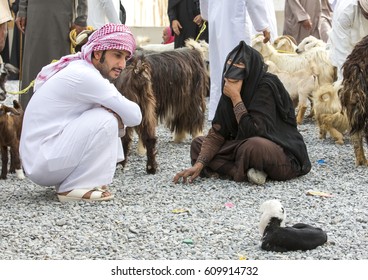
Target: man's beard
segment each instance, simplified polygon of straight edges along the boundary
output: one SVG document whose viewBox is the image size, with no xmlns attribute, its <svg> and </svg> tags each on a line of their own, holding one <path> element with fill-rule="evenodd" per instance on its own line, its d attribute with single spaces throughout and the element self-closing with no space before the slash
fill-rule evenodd
<svg viewBox="0 0 368 280">
<path fill-rule="evenodd" d="M 110 83 L 112 83 L 118 78 L 114 78 L 108 75 L 108 73 L 104 73 L 103 71 L 100 71 L 101 75 L 106 79 L 109 80 Z"/>
<path fill-rule="evenodd" d="M 98 69 L 101 74 L 105 79 L 109 80 L 110 83 L 112 83 L 117 79 L 110 76 L 109 75 L 110 70 L 104 71 L 106 70 L 104 66 L 105 64 L 104 65 L 105 60 L 105 56 L 106 52 L 104 51 L 102 54 L 101 58 L 100 58 L 99 62 L 101 66 L 101 67 L 102 68 Z"/>
</svg>

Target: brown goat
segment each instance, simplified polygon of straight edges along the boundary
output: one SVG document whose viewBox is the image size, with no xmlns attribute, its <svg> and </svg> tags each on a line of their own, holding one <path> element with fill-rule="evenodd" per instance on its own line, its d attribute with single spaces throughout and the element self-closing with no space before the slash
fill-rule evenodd
<svg viewBox="0 0 368 280">
<path fill-rule="evenodd" d="M 8 146 L 10 149 L 10 154 L 11 156 L 9 172 L 12 173 L 16 172 L 18 179 L 24 179 L 24 174 L 22 169 L 21 162 L 19 154 L 19 144 L 23 118 L 23 111 L 19 103 L 15 99 L 13 102 L 14 107 L 9 107 L 3 104 L 0 104 L 0 142 L 1 150 L 2 166 L 1 179 L 6 179 L 8 171 Z"/>
<path fill-rule="evenodd" d="M 155 174 L 157 169 L 156 154 L 156 128 L 159 121 L 165 125 L 170 131 L 175 133 L 174 142 L 182 142 L 187 132 L 194 137 L 201 135 L 204 127 L 205 111 L 206 106 L 205 102 L 205 98 L 208 88 L 208 76 L 202 53 L 196 49 L 182 48 L 171 51 L 145 54 L 136 52 L 129 65 L 124 70 L 115 84 L 120 92 L 129 99 L 136 102 L 141 108 L 143 117 L 141 125 L 135 128 L 140 140 L 147 151 L 147 160 L 146 171 L 150 174 Z M 128 128 L 126 134 L 123 138 L 123 142 L 125 157 L 123 164 L 125 166 L 133 131 Z"/>
<path fill-rule="evenodd" d="M 342 87 L 339 91 L 339 94 L 342 106 L 346 111 L 350 128 L 351 139 L 354 147 L 355 159 L 356 166 L 364 165 L 367 166 L 368 164 L 364 151 L 363 142 L 364 138 L 368 144 L 368 97 L 367 99 L 368 91 L 368 36 L 365 36 L 361 41 L 357 43 L 343 65 L 343 76 Z"/>
</svg>

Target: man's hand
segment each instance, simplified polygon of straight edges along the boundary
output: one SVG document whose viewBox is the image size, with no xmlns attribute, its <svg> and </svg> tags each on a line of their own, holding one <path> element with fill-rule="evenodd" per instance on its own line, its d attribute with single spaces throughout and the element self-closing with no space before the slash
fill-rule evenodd
<svg viewBox="0 0 368 280">
<path fill-rule="evenodd" d="M 270 31 L 267 27 L 263 32 L 263 33 L 264 38 L 263 43 L 267 44 L 265 43 L 269 42 L 271 36 Z"/>
<path fill-rule="evenodd" d="M 120 129 L 124 129 L 124 124 L 120 116 L 112 110 L 103 106 L 101 107 L 103 108 L 114 115 L 118 122 L 118 128 Z"/>
<path fill-rule="evenodd" d="M 305 20 L 301 22 L 304 29 L 305 28 L 307 30 L 311 30 L 312 28 L 312 24 L 311 20 L 307 19 L 308 20 Z"/>
<path fill-rule="evenodd" d="M 180 29 L 182 29 L 182 27 L 179 21 L 177 20 L 173 20 L 172 23 L 172 29 L 173 31 L 176 35 L 180 35 Z"/>
<path fill-rule="evenodd" d="M 197 15 L 193 20 L 193 22 L 197 24 L 199 26 L 201 26 L 203 22 L 203 20 L 201 16 L 202 15 Z"/>
<path fill-rule="evenodd" d="M 200 174 L 203 168 L 204 167 L 202 163 L 198 162 L 193 165 L 193 166 L 178 173 L 177 173 L 173 179 L 174 184 L 175 183 L 178 183 L 181 177 L 182 179 L 183 177 L 183 183 L 186 183 L 187 181 L 187 177 L 190 177 L 188 181 L 190 183 L 192 183 Z"/>
<path fill-rule="evenodd" d="M 16 18 L 15 22 L 18 28 L 23 34 L 25 33 L 26 23 L 26 17 L 16 17 Z"/>
</svg>

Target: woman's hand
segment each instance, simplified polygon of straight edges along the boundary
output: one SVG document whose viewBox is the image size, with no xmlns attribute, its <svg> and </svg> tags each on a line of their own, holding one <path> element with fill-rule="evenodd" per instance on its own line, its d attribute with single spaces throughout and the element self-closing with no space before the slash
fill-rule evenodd
<svg viewBox="0 0 368 280">
<path fill-rule="evenodd" d="M 243 81 L 244 80 L 236 80 L 225 78 L 225 82 L 224 86 L 223 93 L 231 99 L 234 106 L 240 102 L 242 101 L 240 93 Z"/>
<path fill-rule="evenodd" d="M 187 181 L 187 177 L 190 177 L 188 181 L 190 183 L 192 183 L 194 179 L 198 177 L 203 168 L 204 167 L 202 163 L 198 162 L 193 165 L 193 166 L 178 173 L 177 173 L 173 179 L 174 184 L 175 183 L 178 183 L 181 177 L 182 179 L 183 177 L 183 183 L 186 183 Z"/>
</svg>

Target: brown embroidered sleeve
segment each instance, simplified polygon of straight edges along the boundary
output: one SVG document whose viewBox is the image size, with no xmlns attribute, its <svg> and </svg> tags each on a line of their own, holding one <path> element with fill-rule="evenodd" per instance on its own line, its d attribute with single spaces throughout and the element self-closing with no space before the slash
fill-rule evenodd
<svg viewBox="0 0 368 280">
<path fill-rule="evenodd" d="M 225 141 L 224 137 L 219 133 L 216 131 L 216 127 L 218 129 L 219 125 L 215 124 L 209 131 L 202 144 L 201 150 L 197 160 L 197 162 L 200 162 L 205 166 L 213 159 Z"/>
<path fill-rule="evenodd" d="M 248 112 L 243 102 L 240 102 L 236 104 L 233 109 L 238 123 L 239 123 L 241 118 L 244 114 L 248 113 Z"/>
</svg>

